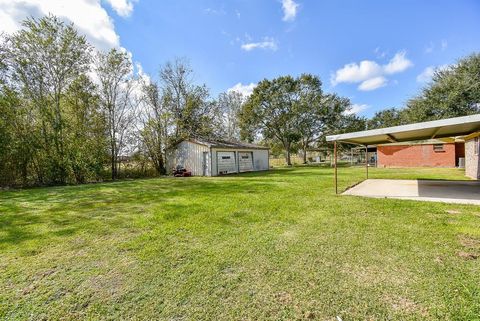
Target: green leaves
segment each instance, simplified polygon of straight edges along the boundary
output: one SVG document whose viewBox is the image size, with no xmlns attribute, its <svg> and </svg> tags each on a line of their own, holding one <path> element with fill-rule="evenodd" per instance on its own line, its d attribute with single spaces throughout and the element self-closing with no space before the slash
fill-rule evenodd
<svg viewBox="0 0 480 321">
<path fill-rule="evenodd" d="M 480 54 L 476 53 L 459 60 L 458 63 L 442 70 L 437 70 L 434 75 L 430 84 L 426 86 L 418 96 L 408 101 L 406 110 L 402 112 L 402 119 L 403 123 L 424 121 L 475 114 L 480 112 Z"/>
<path fill-rule="evenodd" d="M 3 123 L 8 124 L 9 143 L 0 154 L 0 172 L 9 171 L 11 180 L 2 184 L 61 184 L 84 181 L 80 176 L 95 176 L 97 172 L 91 170 L 92 155 L 98 155 L 99 146 L 91 146 L 86 138 L 94 136 L 91 125 L 97 117 L 92 109 L 98 106 L 94 103 L 95 89 L 92 84 L 84 84 L 89 79 L 84 75 L 90 70 L 91 56 L 91 47 L 71 24 L 66 24 L 54 16 L 50 15 L 39 19 L 29 18 L 23 22 L 24 29 L 6 37 L 1 49 L 2 81 L 15 96 L 15 101 L 11 101 L 6 91 L 2 91 L 2 97 L 10 101 L 1 107 L 6 110 L 1 116 Z M 78 175 L 80 168 L 89 174 Z M 93 100 L 87 104 L 83 101 L 87 98 Z"/>
<path fill-rule="evenodd" d="M 282 143 L 287 153 L 287 165 L 290 161 L 288 156 L 293 144 L 299 143 L 304 151 L 328 130 L 339 124 L 344 112 L 349 105 L 349 101 L 333 95 L 324 95 L 321 87 L 322 83 L 318 77 L 310 74 L 303 74 L 298 77 L 284 76 L 269 80 L 264 80 L 260 82 L 244 105 L 240 114 L 241 131 L 243 138 L 253 139 L 257 134 L 266 139 L 275 139 Z"/>
<path fill-rule="evenodd" d="M 411 123 L 434 120 L 475 114 L 480 112 L 480 54 L 475 53 L 459 60 L 457 64 L 444 68 L 436 70 L 431 82 L 415 97 L 408 100 L 406 108 L 402 109 L 391 108 L 383 110 L 376 113 L 373 118 L 368 121 L 368 129 L 394 126 Z"/>
</svg>

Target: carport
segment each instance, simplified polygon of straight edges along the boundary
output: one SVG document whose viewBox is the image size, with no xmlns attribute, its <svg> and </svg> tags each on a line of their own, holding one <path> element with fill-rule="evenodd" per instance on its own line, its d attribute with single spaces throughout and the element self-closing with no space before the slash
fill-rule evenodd
<svg viewBox="0 0 480 321">
<path fill-rule="evenodd" d="M 370 130 L 327 136 L 326 141 L 334 143 L 334 179 L 335 191 L 338 195 L 338 188 L 337 179 L 338 175 L 337 160 L 337 142 L 361 145 L 366 149 L 368 145 L 373 145 L 402 142 L 407 142 L 430 139 L 441 139 L 446 142 L 453 141 L 455 137 L 471 136 L 480 130 L 480 114 L 452 118 Z M 368 162 L 365 163 L 366 180 L 343 194 L 376 197 L 408 198 L 412 199 L 437 201 L 441 199 L 452 202 L 471 203 L 480 199 L 479 182 L 463 181 L 429 181 L 415 180 L 402 183 L 396 180 L 368 180 Z M 469 166 L 475 166 L 477 172 L 479 167 L 478 161 L 478 146 L 477 148 L 476 161 Z M 478 138 L 474 138 L 476 143 L 478 145 Z M 398 192 L 392 192 L 395 188 Z M 447 197 L 452 195 L 456 197 Z"/>
</svg>

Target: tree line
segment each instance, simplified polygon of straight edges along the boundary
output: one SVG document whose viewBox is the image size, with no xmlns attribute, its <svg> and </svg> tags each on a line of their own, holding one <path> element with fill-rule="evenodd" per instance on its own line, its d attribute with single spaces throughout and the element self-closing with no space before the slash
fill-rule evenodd
<svg viewBox="0 0 480 321">
<path fill-rule="evenodd" d="M 463 116 L 480 113 L 480 53 L 475 53 L 461 59 L 455 64 L 442 68 L 436 70 L 430 82 L 423 88 L 419 94 L 407 101 L 405 108 L 389 108 L 378 112 L 370 119 L 365 119 L 365 126 L 370 129 L 401 125 L 411 123 Z"/>
<path fill-rule="evenodd" d="M 161 66 L 157 81 L 136 73 L 128 52 L 116 48 L 102 53 L 94 49 L 72 24 L 67 24 L 51 15 L 39 19 L 29 18 L 23 22 L 23 29 L 15 33 L 1 36 L 0 49 L 0 186 L 17 186 L 67 184 L 77 184 L 131 176 L 167 175 L 166 158 L 168 149 L 184 138 L 196 137 L 256 142 L 283 149 L 287 165 L 293 152 L 302 149 L 305 163 L 307 148 L 325 145 L 324 135 L 424 120 L 468 114 L 478 112 L 479 92 L 479 55 L 473 55 L 446 69 L 436 73 L 431 84 L 418 96 L 409 101 L 406 108 L 385 110 L 368 119 L 350 114 L 351 102 L 346 98 L 323 91 L 320 77 L 305 73 L 297 77 L 283 76 L 271 80 L 263 79 L 255 88 L 252 95 L 245 97 L 237 92 L 224 92 L 214 100 L 205 84 L 195 84 L 193 71 L 185 59 L 176 59 Z M 125 157 L 136 159 L 134 169 L 120 169 Z"/>
<path fill-rule="evenodd" d="M 161 66 L 158 82 L 149 81 L 135 74 L 131 59 L 126 51 L 119 49 L 112 49 L 106 52 L 97 52 L 71 24 L 66 24 L 52 14 L 41 19 L 29 18 L 24 21 L 22 30 L 10 35 L 2 35 L 0 46 L 0 186 L 13 186 L 75 184 L 120 178 L 127 173 L 118 171 L 124 157 L 135 157 L 139 164 L 146 164 L 137 175 L 166 175 L 165 158 L 167 148 L 185 137 L 216 137 L 239 138 L 238 124 L 234 118 L 243 99 L 235 93 L 224 93 L 216 100 L 211 99 L 206 85 L 196 85 L 193 80 L 193 73 L 186 60 L 176 59 Z M 145 167 L 151 167 L 155 172 L 150 174 Z"/>
</svg>

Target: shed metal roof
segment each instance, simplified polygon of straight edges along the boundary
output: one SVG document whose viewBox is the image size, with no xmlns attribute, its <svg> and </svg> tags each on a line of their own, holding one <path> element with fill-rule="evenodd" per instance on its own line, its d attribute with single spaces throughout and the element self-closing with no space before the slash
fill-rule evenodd
<svg viewBox="0 0 480 321">
<path fill-rule="evenodd" d="M 269 150 L 269 148 L 267 147 L 249 143 L 237 141 L 216 140 L 208 139 L 201 139 L 195 138 L 197 139 L 187 139 L 187 142 L 188 141 L 209 147 L 213 148 L 234 149 L 252 149 L 265 150 Z"/>
<path fill-rule="evenodd" d="M 327 136 L 326 141 L 335 141 L 365 145 L 368 144 L 379 144 L 401 142 L 439 138 L 461 136 L 470 134 L 480 130 L 480 114 L 432 121 L 430 121 L 377 129 Z"/>
</svg>

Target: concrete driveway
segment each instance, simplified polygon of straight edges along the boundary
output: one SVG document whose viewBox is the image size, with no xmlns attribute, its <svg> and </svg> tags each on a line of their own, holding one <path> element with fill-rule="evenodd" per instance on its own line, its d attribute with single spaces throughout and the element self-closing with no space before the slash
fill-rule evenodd
<svg viewBox="0 0 480 321">
<path fill-rule="evenodd" d="M 342 195 L 351 195 L 367 197 L 382 198 L 408 199 L 413 200 L 443 202 L 447 203 L 470 204 L 480 205 L 480 181 L 460 181 L 438 180 L 402 180 L 380 179 L 368 179 L 345 191 Z"/>
</svg>

